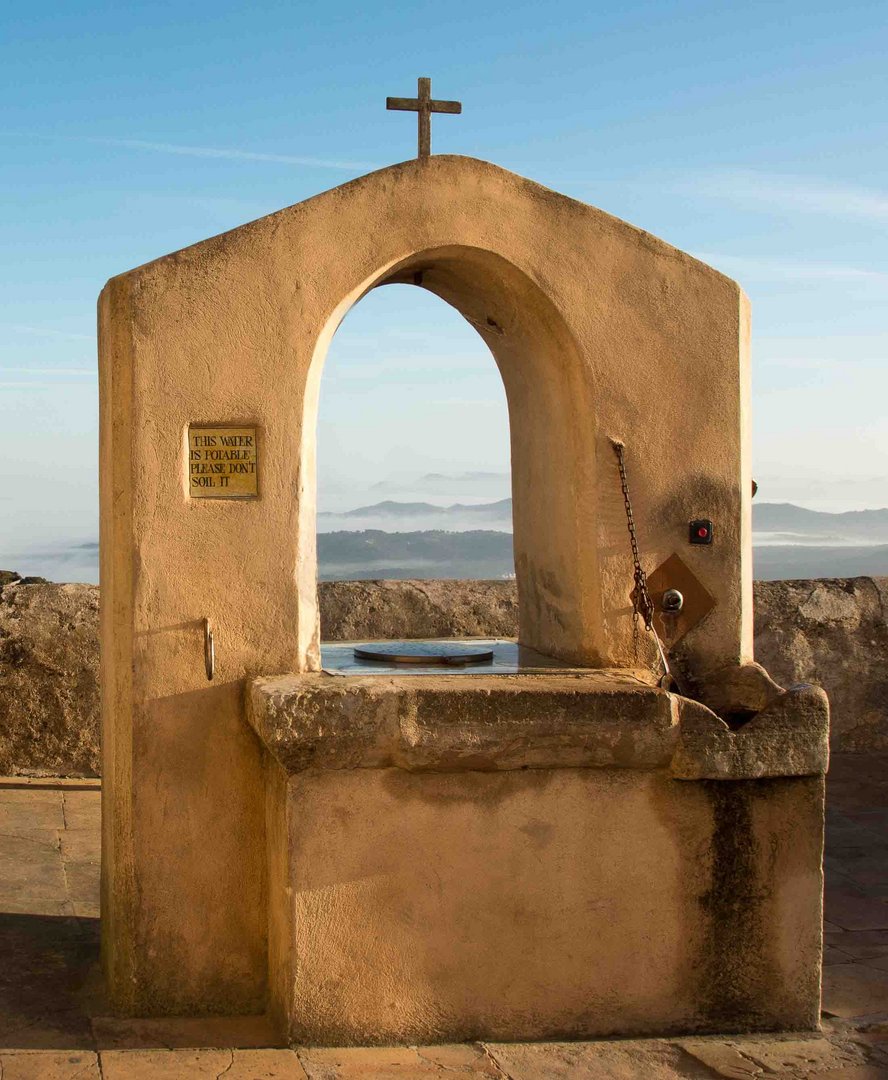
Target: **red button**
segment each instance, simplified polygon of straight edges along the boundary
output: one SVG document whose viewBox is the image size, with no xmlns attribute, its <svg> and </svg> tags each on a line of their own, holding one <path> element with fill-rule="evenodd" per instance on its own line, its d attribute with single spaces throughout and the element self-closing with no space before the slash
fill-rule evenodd
<svg viewBox="0 0 888 1080">
<path fill-rule="evenodd" d="M 697 533 L 698 537 L 705 538 L 708 534 L 708 529 L 702 526 L 698 528 Z"/>
</svg>

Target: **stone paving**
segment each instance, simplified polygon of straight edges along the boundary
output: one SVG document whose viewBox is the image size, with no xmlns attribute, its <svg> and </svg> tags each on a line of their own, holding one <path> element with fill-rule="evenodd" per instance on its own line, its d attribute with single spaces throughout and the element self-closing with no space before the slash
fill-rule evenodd
<svg viewBox="0 0 888 1080">
<path fill-rule="evenodd" d="M 233 1080 L 397 1080 L 446 1075 L 522 1080 L 724 1078 L 815 1077 L 821 1080 L 888 1080 L 888 755 L 834 755 L 828 785 L 823 1032 L 778 1035 L 598 1041 L 585 1043 L 489 1044 L 403 1048 L 280 1049 L 263 1018 L 131 1021 L 108 1017 L 97 967 L 100 787 L 96 781 L 0 779 L 0 1080 L 186 1080 L 191 1077 Z"/>
</svg>

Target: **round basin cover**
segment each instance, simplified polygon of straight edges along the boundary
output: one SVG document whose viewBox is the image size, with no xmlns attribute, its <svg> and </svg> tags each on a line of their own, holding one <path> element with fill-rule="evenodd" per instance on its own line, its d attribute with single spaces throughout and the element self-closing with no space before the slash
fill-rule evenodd
<svg viewBox="0 0 888 1080">
<path fill-rule="evenodd" d="M 445 642 L 403 641 L 401 642 L 381 642 L 362 645 L 354 647 L 354 655 L 356 659 L 396 664 L 450 665 L 454 666 L 492 661 L 493 657 L 493 650 L 483 646 L 469 645 Z"/>
</svg>

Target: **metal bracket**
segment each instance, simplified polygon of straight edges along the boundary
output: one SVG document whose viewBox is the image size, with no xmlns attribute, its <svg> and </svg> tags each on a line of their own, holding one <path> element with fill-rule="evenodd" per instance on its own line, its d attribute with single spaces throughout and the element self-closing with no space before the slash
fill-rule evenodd
<svg viewBox="0 0 888 1080">
<path fill-rule="evenodd" d="M 204 655 L 206 676 L 208 681 L 214 680 L 215 662 L 215 654 L 214 637 L 209 618 L 205 617 L 203 620 L 204 628 Z"/>
</svg>

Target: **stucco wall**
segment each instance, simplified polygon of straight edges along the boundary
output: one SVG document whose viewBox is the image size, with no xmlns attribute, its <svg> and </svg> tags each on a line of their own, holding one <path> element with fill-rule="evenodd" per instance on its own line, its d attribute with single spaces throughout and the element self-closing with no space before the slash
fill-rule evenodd
<svg viewBox="0 0 888 1080">
<path fill-rule="evenodd" d="M 0 588 L 0 774 L 98 775 L 100 768 L 98 672 L 98 587 L 86 585 L 23 584 L 13 581 Z M 862 751 L 888 748 L 888 626 L 884 615 L 888 598 L 888 577 L 756 582 L 756 657 L 782 685 L 812 680 L 828 691 L 832 709 L 832 742 L 836 749 Z M 388 581 L 380 582 L 325 582 L 319 588 L 322 634 L 328 641 L 366 638 L 485 635 L 514 636 L 517 625 L 517 600 L 514 583 L 507 581 Z"/>
<path fill-rule="evenodd" d="M 405 282 L 422 287 L 456 308 L 486 341 L 502 377 L 510 419 L 515 560 L 521 641 L 540 652 L 589 667 L 625 667 L 634 659 L 632 618 L 625 599 L 631 565 L 613 440 L 624 440 L 643 551 L 656 566 L 680 547 L 689 572 L 715 601 L 704 628 L 691 626 L 681 644 L 704 696 L 719 680 L 715 672 L 750 660 L 752 647 L 748 303 L 737 282 L 641 230 L 484 161 L 445 155 L 394 165 L 110 279 L 99 298 L 100 514 L 102 769 L 108 795 L 103 805 L 102 956 L 112 1007 L 125 1010 L 151 998 L 151 1012 L 248 1011 L 261 1001 L 265 982 L 263 869 L 257 860 L 264 821 L 260 750 L 243 723 L 243 679 L 319 668 L 316 546 L 316 415 L 323 364 L 329 343 L 350 307 L 373 288 Z M 254 427 L 260 482 L 256 499 L 193 498 L 189 446 L 194 427 Z M 687 522 L 703 515 L 719 522 L 717 544 L 686 546 Z M 203 635 L 210 621 L 215 635 L 215 683 L 204 679 Z M 157 940 L 176 941 L 175 962 L 155 950 Z M 640 371 L 658 393 L 638 394 Z M 195 863 L 210 836 L 212 856 Z M 675 425 L 676 409 L 695 423 Z"/>
<path fill-rule="evenodd" d="M 818 776 L 744 782 L 675 783 L 660 771 L 597 768 L 440 772 L 358 768 L 302 771 L 291 780 L 287 799 L 291 849 L 288 879 L 293 930 L 288 1035 L 292 1042 L 312 1044 L 455 1042 L 476 1038 L 560 1038 L 774 1027 L 803 1030 L 817 1024 L 819 997 L 822 781 Z"/>
</svg>

